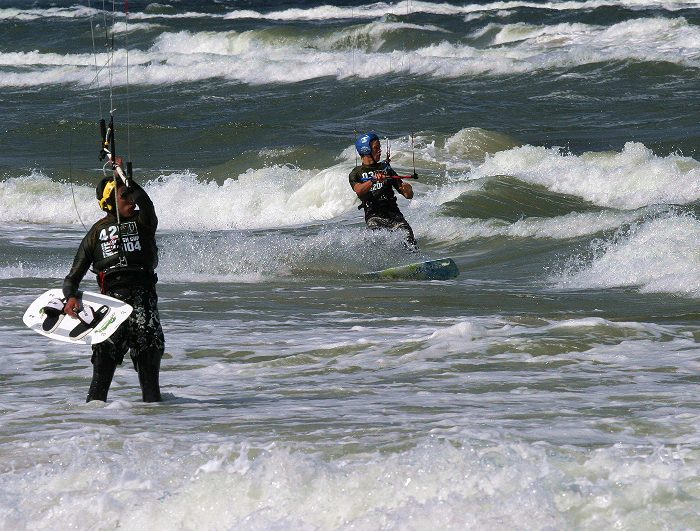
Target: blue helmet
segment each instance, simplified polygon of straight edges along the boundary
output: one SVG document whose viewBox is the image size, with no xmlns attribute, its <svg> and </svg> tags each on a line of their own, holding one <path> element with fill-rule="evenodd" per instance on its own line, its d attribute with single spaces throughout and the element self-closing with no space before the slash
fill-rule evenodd
<svg viewBox="0 0 700 531">
<path fill-rule="evenodd" d="M 370 132 L 363 135 L 358 138 L 355 144 L 357 151 L 360 156 L 364 156 L 371 155 L 371 143 L 375 140 L 380 140 L 376 133 Z"/>
</svg>

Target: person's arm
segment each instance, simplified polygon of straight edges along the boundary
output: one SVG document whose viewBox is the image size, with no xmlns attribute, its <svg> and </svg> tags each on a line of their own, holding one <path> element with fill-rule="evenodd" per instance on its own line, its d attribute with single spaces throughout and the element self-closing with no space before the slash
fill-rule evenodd
<svg viewBox="0 0 700 531">
<path fill-rule="evenodd" d="M 407 199 L 412 199 L 413 193 L 412 186 L 408 183 L 401 179 L 393 179 L 392 184 L 397 191 L 403 196 Z M 390 166 L 387 166 L 387 173 L 392 176 L 399 176 Z"/>
<path fill-rule="evenodd" d="M 79 288 L 80 283 L 92 263 L 92 253 L 90 252 L 92 236 L 92 229 L 83 239 L 79 247 L 70 270 L 63 283 L 63 293 L 67 300 L 64 310 L 66 314 L 72 317 L 76 317 L 81 305 L 80 301 Z"/>
<path fill-rule="evenodd" d="M 139 223 L 155 232 L 158 224 L 158 221 L 153 203 L 149 196 L 141 186 L 133 180 L 130 180 L 130 186 L 132 190 L 134 200 L 139 209 Z"/>
<path fill-rule="evenodd" d="M 373 185 L 377 182 L 384 182 L 387 178 L 385 172 L 375 172 L 372 178 L 365 181 L 358 182 L 356 181 L 352 182 L 352 187 L 358 197 L 362 200 L 366 199 Z M 351 178 L 354 176 L 351 174 Z"/>
<path fill-rule="evenodd" d="M 353 189 L 359 198 L 363 199 L 369 192 L 374 183 L 371 179 L 367 181 L 353 184 Z"/>
</svg>

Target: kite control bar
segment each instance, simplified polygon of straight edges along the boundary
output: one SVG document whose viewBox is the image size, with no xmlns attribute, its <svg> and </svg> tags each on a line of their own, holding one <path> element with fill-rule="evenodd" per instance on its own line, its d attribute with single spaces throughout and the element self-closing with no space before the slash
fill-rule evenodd
<svg viewBox="0 0 700 531">
<path fill-rule="evenodd" d="M 108 125 L 104 119 L 100 120 L 99 124 L 100 128 L 101 148 L 99 155 L 99 161 L 107 160 L 103 168 L 110 164 L 112 168 L 119 176 L 124 183 L 129 187 L 129 181 L 132 177 L 132 162 L 128 160 L 126 173 L 125 175 L 120 162 L 121 157 L 117 157 L 115 153 L 114 126 L 113 114 L 114 110 L 110 114 L 110 120 Z"/>
<path fill-rule="evenodd" d="M 385 179 L 393 179 L 397 180 L 410 179 L 418 179 L 418 175 L 415 173 L 411 175 L 385 175 Z M 360 182 L 377 181 L 376 177 L 366 177 L 360 179 Z M 376 172 L 374 175 L 384 173 L 382 172 Z"/>
</svg>

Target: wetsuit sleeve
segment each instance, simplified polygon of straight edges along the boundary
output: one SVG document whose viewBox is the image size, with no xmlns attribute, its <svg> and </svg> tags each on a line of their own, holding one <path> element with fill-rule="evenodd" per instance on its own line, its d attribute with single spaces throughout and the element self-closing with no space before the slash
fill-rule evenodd
<svg viewBox="0 0 700 531">
<path fill-rule="evenodd" d="M 70 270 L 63 283 L 63 293 L 66 298 L 77 296 L 80 283 L 91 265 L 93 260 L 94 234 L 94 227 L 86 235 L 83 239 L 79 247 Z"/>
<path fill-rule="evenodd" d="M 357 168 L 355 168 L 350 172 L 349 177 L 349 183 L 351 187 L 354 191 L 354 185 L 360 183 L 360 173 Z"/>
<path fill-rule="evenodd" d="M 130 184 L 133 189 L 133 194 L 134 200 L 139 209 L 139 223 L 145 227 L 155 232 L 158 224 L 158 221 L 153 202 L 145 191 L 139 184 L 132 180 Z"/>
</svg>

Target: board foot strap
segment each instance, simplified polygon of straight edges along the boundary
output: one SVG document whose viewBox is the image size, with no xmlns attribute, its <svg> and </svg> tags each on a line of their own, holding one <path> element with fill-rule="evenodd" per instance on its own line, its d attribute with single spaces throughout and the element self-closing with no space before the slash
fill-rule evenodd
<svg viewBox="0 0 700 531">
<path fill-rule="evenodd" d="M 49 301 L 41 310 L 46 316 L 42 323 L 42 329 L 44 332 L 51 333 L 57 329 L 65 315 L 63 311 L 65 303 L 62 299 L 54 298 Z"/>
<path fill-rule="evenodd" d="M 81 339 L 91 331 L 106 316 L 109 311 L 109 307 L 104 305 L 94 311 L 89 305 L 83 305 L 83 307 L 77 315 L 80 322 L 69 334 L 69 337 L 76 339 Z"/>
</svg>

